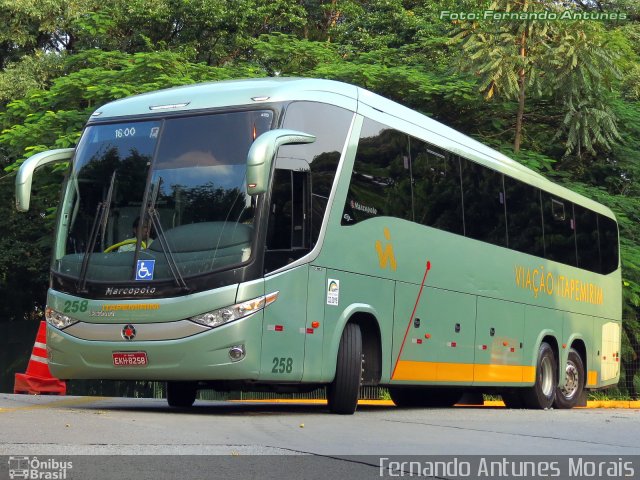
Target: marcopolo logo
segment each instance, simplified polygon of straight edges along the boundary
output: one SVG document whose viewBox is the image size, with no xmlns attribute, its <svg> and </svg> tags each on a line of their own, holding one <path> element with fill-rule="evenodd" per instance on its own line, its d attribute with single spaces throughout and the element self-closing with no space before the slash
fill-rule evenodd
<svg viewBox="0 0 640 480">
<path fill-rule="evenodd" d="M 22 478 L 26 479 L 59 480 L 67 479 L 68 470 L 72 470 L 73 466 L 71 461 L 62 461 L 50 458 L 42 460 L 37 457 L 19 456 L 10 456 L 8 461 L 9 465 L 9 479 L 15 479 Z"/>
<path fill-rule="evenodd" d="M 128 295 L 132 296 L 153 294 L 157 291 L 155 287 L 150 288 L 148 287 L 137 288 L 139 287 L 123 288 L 118 288 L 108 287 L 105 291 L 105 295 Z"/>
</svg>

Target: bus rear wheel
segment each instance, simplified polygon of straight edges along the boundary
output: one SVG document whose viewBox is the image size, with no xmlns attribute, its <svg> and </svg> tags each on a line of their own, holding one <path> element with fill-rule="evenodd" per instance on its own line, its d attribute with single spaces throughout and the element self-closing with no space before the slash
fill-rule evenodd
<svg viewBox="0 0 640 480">
<path fill-rule="evenodd" d="M 542 342 L 539 349 L 535 377 L 535 384 L 531 387 L 523 389 L 522 394 L 522 399 L 525 406 L 531 409 L 544 409 L 551 408 L 554 402 L 557 385 L 557 373 L 555 353 L 550 345 L 546 342 Z"/>
<path fill-rule="evenodd" d="M 174 407 L 183 407 L 181 408 L 191 407 L 195 401 L 197 393 L 196 382 L 187 382 L 171 381 L 167 383 L 167 401 L 169 406 Z"/>
<path fill-rule="evenodd" d="M 585 371 L 583 362 L 579 353 L 572 348 L 569 352 L 565 369 L 566 372 L 564 385 L 557 388 L 555 397 L 554 406 L 561 409 L 569 409 L 576 406 L 582 394 L 585 383 Z"/>
<path fill-rule="evenodd" d="M 352 414 L 356 411 L 361 382 L 362 372 L 362 337 L 360 327 L 354 323 L 348 323 L 345 328 L 340 341 L 337 360 L 335 377 L 332 383 L 327 386 L 327 397 L 329 410 L 333 413 L 342 414 Z"/>
<path fill-rule="evenodd" d="M 389 387 L 388 390 L 392 400 L 399 407 L 449 407 L 455 405 L 460 399 L 462 395 L 463 391 L 453 388 L 440 388 L 418 387 Z"/>
</svg>

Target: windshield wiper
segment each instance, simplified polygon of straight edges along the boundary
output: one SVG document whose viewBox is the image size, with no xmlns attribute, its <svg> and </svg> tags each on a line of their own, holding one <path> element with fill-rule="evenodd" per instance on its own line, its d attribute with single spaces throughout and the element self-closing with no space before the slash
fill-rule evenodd
<svg viewBox="0 0 640 480">
<path fill-rule="evenodd" d="M 155 206 L 162 181 L 161 177 L 157 184 L 153 186 L 153 190 L 151 194 L 151 198 L 148 204 L 149 205 L 143 217 L 146 221 L 146 216 L 149 217 L 158 236 L 159 242 L 171 273 L 177 286 L 186 291 L 190 290 L 180 272 L 176 261 L 166 239 L 166 236 L 162 227 L 158 212 Z M 140 239 L 138 239 L 134 256 L 134 265 L 137 265 L 140 249 Z"/>
<path fill-rule="evenodd" d="M 98 204 L 88 243 L 87 248 L 83 257 L 79 278 L 78 291 L 82 293 L 86 293 L 86 277 L 91 255 L 93 252 L 99 231 L 102 231 L 102 239 L 104 236 L 108 220 L 108 213 L 110 209 L 113 194 L 116 172 L 114 171 L 112 175 L 106 198 L 104 201 Z"/>
<path fill-rule="evenodd" d="M 170 272 L 171 272 L 177 285 L 184 290 L 189 290 L 189 289 L 180 272 L 172 252 L 166 239 L 164 231 L 162 227 L 157 209 L 154 206 L 150 207 L 148 212 L 154 227 L 158 235 L 158 239 L 168 264 Z"/>
</svg>

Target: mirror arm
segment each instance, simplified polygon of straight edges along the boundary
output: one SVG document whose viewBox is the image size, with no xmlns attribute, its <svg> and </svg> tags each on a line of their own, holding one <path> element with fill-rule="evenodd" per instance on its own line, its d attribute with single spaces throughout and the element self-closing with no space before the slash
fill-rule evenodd
<svg viewBox="0 0 640 480">
<path fill-rule="evenodd" d="M 18 171 L 16 179 L 16 208 L 18 211 L 25 212 L 29 210 L 32 181 L 34 172 L 38 168 L 47 164 L 51 163 L 67 161 L 71 159 L 75 150 L 74 148 L 66 148 L 46 151 L 35 154 L 23 162 Z"/>
</svg>

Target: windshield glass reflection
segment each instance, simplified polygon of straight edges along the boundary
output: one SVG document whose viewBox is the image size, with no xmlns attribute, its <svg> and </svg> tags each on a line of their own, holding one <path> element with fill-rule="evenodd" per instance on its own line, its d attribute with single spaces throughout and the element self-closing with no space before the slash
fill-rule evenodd
<svg viewBox="0 0 640 480">
<path fill-rule="evenodd" d="M 155 122 L 135 122 L 88 127 L 80 142 L 62 205 L 53 271 L 89 281 L 166 280 L 192 276 L 243 263 L 250 258 L 254 234 L 254 206 L 245 189 L 246 157 L 253 140 L 271 127 L 272 111 L 251 111 L 169 119 Z"/>
</svg>

